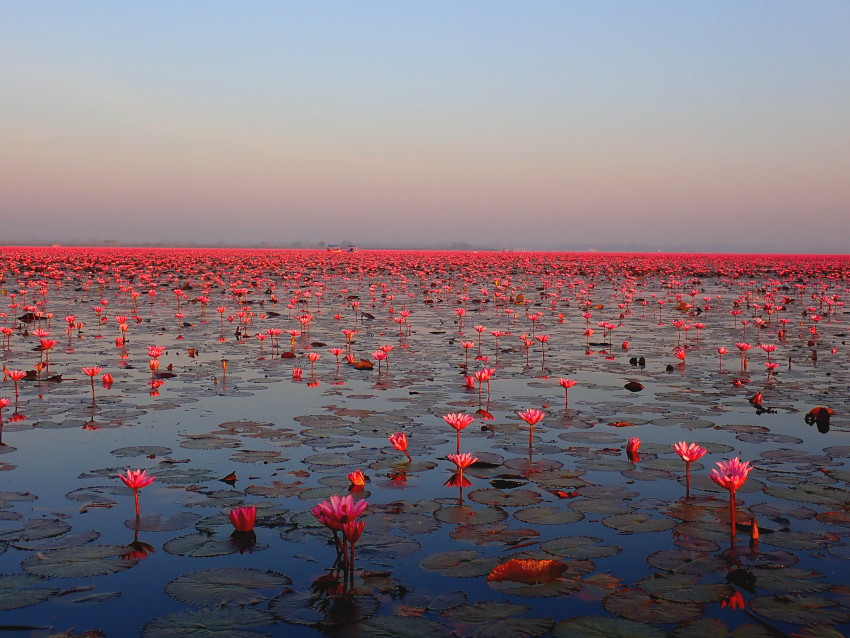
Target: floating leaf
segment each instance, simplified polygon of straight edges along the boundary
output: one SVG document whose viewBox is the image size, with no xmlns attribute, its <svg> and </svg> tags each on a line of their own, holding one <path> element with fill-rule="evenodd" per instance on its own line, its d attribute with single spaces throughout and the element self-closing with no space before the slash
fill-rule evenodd
<svg viewBox="0 0 850 638">
<path fill-rule="evenodd" d="M 121 558 L 127 551 L 127 547 L 110 545 L 85 545 L 74 547 L 36 554 L 21 562 L 22 569 L 30 574 L 39 576 L 65 578 L 80 578 L 112 573 L 128 569 L 136 565 L 139 561 Z"/>
<path fill-rule="evenodd" d="M 682 603 L 653 598 L 643 591 L 632 589 L 625 589 L 607 595 L 602 602 L 603 606 L 610 612 L 628 619 L 644 622 L 669 623 L 685 622 L 693 619 L 702 614 L 703 610 L 701 605 L 694 603 Z"/>
<path fill-rule="evenodd" d="M 657 573 L 638 582 L 639 589 L 654 597 L 675 602 L 692 602 L 699 603 L 718 602 L 735 594 L 735 589 L 726 583 L 704 584 L 698 584 L 699 576 L 691 574 L 665 574 Z"/>
<path fill-rule="evenodd" d="M 162 470 L 157 472 L 156 477 L 157 482 L 167 484 L 190 484 L 206 482 L 215 479 L 216 475 L 213 471 L 204 469 L 178 468 Z"/>
<path fill-rule="evenodd" d="M 269 610 L 282 620 L 301 625 L 335 625 L 355 623 L 375 614 L 380 606 L 378 599 L 373 595 L 350 594 L 331 594 L 324 596 L 304 592 L 288 591 L 279 595 L 269 603 Z"/>
<path fill-rule="evenodd" d="M 54 537 L 63 534 L 71 529 L 71 525 L 64 521 L 57 519 L 29 519 L 22 528 L 0 532 L 0 541 L 30 541 Z"/>
<path fill-rule="evenodd" d="M 532 490 L 516 489 L 507 493 L 497 489 L 479 489 L 469 493 L 469 498 L 475 502 L 483 504 L 510 507 L 534 505 L 542 500 L 540 494 Z"/>
<path fill-rule="evenodd" d="M 662 519 L 652 518 L 650 514 L 645 512 L 635 512 L 633 513 L 616 514 L 605 518 L 601 521 L 605 526 L 625 532 L 655 532 L 667 530 L 676 526 L 676 521 L 669 519 Z"/>
<path fill-rule="evenodd" d="M 754 624 L 746 624 L 738 625 L 734 631 L 730 631 L 723 622 L 715 618 L 702 617 L 678 626 L 673 634 L 674 638 L 775 638 L 776 632 L 762 626 Z M 795 633 L 795 637 L 801 635 Z"/>
<path fill-rule="evenodd" d="M 473 604 L 461 605 L 443 612 L 444 617 L 449 618 L 463 624 L 455 634 L 477 638 L 517 638 L 539 636 L 548 633 L 554 624 L 551 618 L 511 618 L 528 610 L 528 606 L 505 602 L 484 601 Z"/>
<path fill-rule="evenodd" d="M 57 549 L 62 549 L 81 545 L 89 543 L 95 540 L 100 536 L 100 532 L 93 530 L 88 531 L 75 534 L 67 534 L 58 538 L 54 538 L 35 542 L 11 542 L 10 545 L 18 549 L 32 551 L 47 551 Z"/>
<path fill-rule="evenodd" d="M 278 481 L 274 481 L 271 486 L 250 485 L 245 489 L 244 493 L 269 498 L 276 498 L 296 496 L 301 492 L 307 489 L 300 480 L 288 484 Z"/>
<path fill-rule="evenodd" d="M 413 636 L 432 636 L 437 637 L 454 635 L 451 629 L 440 623 L 430 619 L 419 616 L 377 616 L 345 627 L 337 634 L 338 638 L 409 638 Z"/>
<path fill-rule="evenodd" d="M 287 460 L 281 457 L 281 453 L 276 451 L 241 450 L 231 455 L 228 459 L 234 462 L 249 463 L 271 463 L 269 462 L 280 463 Z"/>
<path fill-rule="evenodd" d="M 276 572 L 245 568 L 230 568 L 226 567 L 195 572 L 183 575 L 169 582 L 165 588 L 166 593 L 179 601 L 194 605 L 216 607 L 224 605 L 250 605 L 270 598 L 256 590 L 278 589 L 293 582 L 289 577 Z"/>
<path fill-rule="evenodd" d="M 820 596 L 787 596 L 778 594 L 771 596 L 760 596 L 751 600 L 749 604 L 752 610 L 773 620 L 789 623 L 809 625 L 822 624 L 833 625 L 846 622 L 850 619 L 850 614 L 847 609 L 836 605 L 835 601 Z"/>
<path fill-rule="evenodd" d="M 48 599 L 57 594 L 59 590 L 55 588 L 47 588 L 38 586 L 45 584 L 46 580 L 38 577 L 20 574 L 0 574 L 0 611 L 10 610 L 33 605 Z"/>
<path fill-rule="evenodd" d="M 193 609 L 174 613 L 151 620 L 142 629 L 142 638 L 173 638 L 177 636 L 188 638 L 257 638 L 263 634 L 246 629 L 274 624 L 275 620 L 271 615 L 261 610 L 243 607 L 224 607 L 216 609 Z"/>
<path fill-rule="evenodd" d="M 829 589 L 831 585 L 812 581 L 823 576 L 814 571 L 795 568 L 784 568 L 782 569 L 754 569 L 752 573 L 756 576 L 756 587 L 780 593 L 810 593 L 822 591 Z"/>
<path fill-rule="evenodd" d="M 681 549 L 672 550 L 662 550 L 649 555 L 646 560 L 651 566 L 664 570 L 696 574 L 701 574 L 722 572 L 727 564 L 718 556 L 708 556 Z"/>
<path fill-rule="evenodd" d="M 617 555 L 621 552 L 621 547 L 597 545 L 602 539 L 596 537 L 582 536 L 570 536 L 552 539 L 540 544 L 540 548 L 550 554 L 577 559 L 598 558 Z"/>
<path fill-rule="evenodd" d="M 554 525 L 567 524 L 579 521 L 583 518 L 583 514 L 575 511 L 563 510 L 553 506 L 543 505 L 545 506 L 529 507 L 514 512 L 514 517 L 519 520 L 528 523 Z"/>
<path fill-rule="evenodd" d="M 459 550 L 448 552 L 440 552 L 424 558 L 420 563 L 420 567 L 428 571 L 438 571 L 442 576 L 457 577 L 481 577 L 489 573 L 499 562 L 499 557 L 479 558 L 480 552 L 472 550 Z"/>
<path fill-rule="evenodd" d="M 668 634 L 664 631 L 648 624 L 625 619 L 597 616 L 582 616 L 562 621 L 555 625 L 552 631 L 553 638 L 665 638 Z"/>
<path fill-rule="evenodd" d="M 201 517 L 196 514 L 184 511 L 176 513 L 164 519 L 160 513 L 147 514 L 136 517 L 126 519 L 124 523 L 126 527 L 133 530 L 140 531 L 170 531 L 179 530 L 190 526 L 196 523 Z"/>
<path fill-rule="evenodd" d="M 508 529 L 508 524 L 497 524 L 483 525 L 461 525 L 450 533 L 450 537 L 456 540 L 463 540 L 472 541 L 479 545 L 492 543 L 511 544 L 530 538 L 535 538 L 540 535 L 536 530 L 528 529 Z"/>
<path fill-rule="evenodd" d="M 172 449 L 164 446 L 133 446 L 129 447 L 124 447 L 113 450 L 111 454 L 120 458 L 130 458 L 138 456 L 146 456 L 152 458 L 156 456 L 165 456 L 172 453 Z"/>
<path fill-rule="evenodd" d="M 443 522 L 451 524 L 461 524 L 478 525 L 496 523 L 505 520 L 508 516 L 506 512 L 498 508 L 491 507 L 484 509 L 477 509 L 467 505 L 458 505 L 456 506 L 444 507 L 434 513 L 434 517 Z"/>
<path fill-rule="evenodd" d="M 228 539 L 220 539 L 204 534 L 192 534 L 175 538 L 165 543 L 164 548 L 166 552 L 181 556 L 204 557 L 220 556 L 229 554 L 238 550 L 238 547 Z"/>
<path fill-rule="evenodd" d="M 409 555 L 417 551 L 421 548 L 421 544 L 415 540 L 394 535 L 378 536 L 371 535 L 362 537 L 357 545 L 356 555 L 360 558 L 368 560 L 383 560 L 399 558 Z"/>
</svg>

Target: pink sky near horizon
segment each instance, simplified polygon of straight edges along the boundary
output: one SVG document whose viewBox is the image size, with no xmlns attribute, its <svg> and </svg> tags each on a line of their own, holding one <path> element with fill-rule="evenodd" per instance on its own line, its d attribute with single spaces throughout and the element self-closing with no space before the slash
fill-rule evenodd
<svg viewBox="0 0 850 638">
<path fill-rule="evenodd" d="M 850 120 L 846 117 L 850 88 L 844 81 L 850 50 L 840 26 L 850 15 L 846 4 L 825 2 L 817 12 L 804 3 L 760 4 L 722 11 L 660 3 L 649 11 L 625 2 L 618 17 L 588 6 L 544 3 L 522 13 L 502 2 L 448 10 L 367 5 L 361 16 L 344 6 L 286 9 L 263 3 L 242 13 L 212 2 L 205 21 L 173 13 L 164 2 L 133 12 L 84 2 L 44 17 L 35 3 L 14 3 L 0 32 L 0 79 L 7 88 L 0 102 L 0 209 L 5 243 L 94 241 L 277 244 L 353 241 L 364 246 L 433 246 L 464 242 L 474 246 L 522 249 L 611 249 L 844 253 L 850 230 Z"/>
</svg>

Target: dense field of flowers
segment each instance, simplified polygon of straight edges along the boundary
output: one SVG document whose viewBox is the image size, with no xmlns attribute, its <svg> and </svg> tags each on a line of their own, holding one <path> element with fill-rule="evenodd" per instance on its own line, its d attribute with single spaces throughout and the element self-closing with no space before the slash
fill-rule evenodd
<svg viewBox="0 0 850 638">
<path fill-rule="evenodd" d="M 723 636 L 836 636 L 848 629 L 850 432 L 845 311 L 850 261 L 830 256 L 298 251 L 0 248 L 4 376 L 0 393 L 0 623 L 10 636 L 415 636 Z"/>
</svg>

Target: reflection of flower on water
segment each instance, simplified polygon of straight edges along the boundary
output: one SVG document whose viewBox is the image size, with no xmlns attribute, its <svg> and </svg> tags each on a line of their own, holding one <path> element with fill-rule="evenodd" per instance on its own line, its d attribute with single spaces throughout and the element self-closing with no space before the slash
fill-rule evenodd
<svg viewBox="0 0 850 638">
<path fill-rule="evenodd" d="M 255 532 L 253 530 L 247 531 L 241 531 L 235 530 L 230 536 L 228 540 L 240 554 L 253 553 L 254 548 L 257 546 L 257 540 Z"/>
<path fill-rule="evenodd" d="M 148 557 L 148 555 L 157 552 L 150 544 L 138 540 L 138 530 L 136 530 L 134 536 L 134 540 L 126 546 L 131 549 L 130 551 L 120 554 L 121 559 L 137 561 Z"/>
<path fill-rule="evenodd" d="M 236 531 L 241 532 L 247 532 L 252 531 L 256 520 L 257 510 L 256 506 L 250 506 L 240 507 L 230 511 L 228 516 Z"/>
</svg>

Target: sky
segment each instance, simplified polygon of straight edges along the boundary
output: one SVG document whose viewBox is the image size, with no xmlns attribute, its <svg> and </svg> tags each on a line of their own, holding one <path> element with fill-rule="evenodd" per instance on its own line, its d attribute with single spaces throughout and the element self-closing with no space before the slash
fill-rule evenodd
<svg viewBox="0 0 850 638">
<path fill-rule="evenodd" d="M 673 0 L 351 2 L 86 1 L 0 0 L 0 244 L 97 242 L 237 245 L 350 242 L 366 247 L 471 247 L 524 250 L 601 250 L 849 253 L 850 226 L 850 2 L 843 0 L 681 2 Z"/>
</svg>

